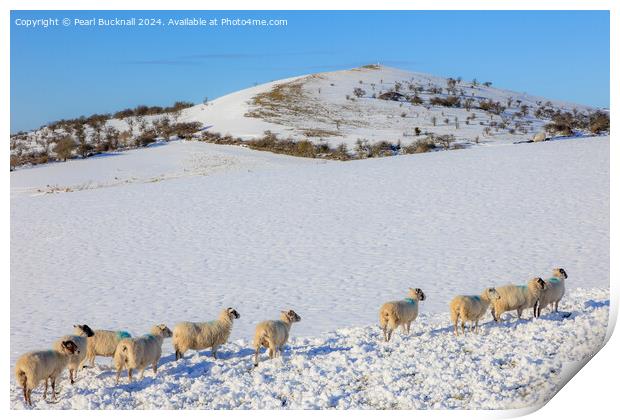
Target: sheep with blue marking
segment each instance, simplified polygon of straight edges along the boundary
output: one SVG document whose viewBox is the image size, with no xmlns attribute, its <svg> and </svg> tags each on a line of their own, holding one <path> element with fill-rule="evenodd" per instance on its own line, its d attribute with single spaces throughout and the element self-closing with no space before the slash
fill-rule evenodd
<svg viewBox="0 0 620 420">
<path fill-rule="evenodd" d="M 94 330 L 94 335 L 87 338 L 87 353 L 86 358 L 90 366 L 94 367 L 95 356 L 113 357 L 118 344 L 123 339 L 132 337 L 128 332 L 124 331 L 98 330 Z M 77 325 L 74 332 L 77 335 L 86 336 L 85 332 Z"/>
<path fill-rule="evenodd" d="M 390 341 L 392 333 L 398 326 L 402 327 L 403 331 L 409 334 L 411 323 L 417 318 L 419 310 L 419 302 L 425 300 L 425 295 L 421 289 L 417 288 L 416 289 L 410 288 L 408 297 L 403 300 L 387 302 L 381 306 L 379 313 L 379 322 L 384 334 L 384 338 L 386 342 Z"/>
<path fill-rule="evenodd" d="M 118 384 L 122 370 L 127 368 L 129 383 L 133 379 L 132 375 L 133 369 L 137 369 L 141 371 L 140 379 L 144 378 L 144 371 L 148 366 L 152 366 L 154 375 L 157 373 L 157 366 L 161 357 L 163 340 L 172 337 L 172 331 L 164 324 L 160 324 L 152 327 L 151 332 L 143 336 L 135 338 L 126 338 L 121 340 L 118 344 L 114 356 L 114 366 L 116 370 L 116 383 Z"/>
<path fill-rule="evenodd" d="M 491 303 L 495 300 L 502 299 L 495 288 L 487 288 L 479 295 L 459 295 L 452 299 L 450 306 L 451 319 L 454 326 L 454 334 L 458 336 L 458 322 L 460 317 L 462 333 L 465 333 L 465 325 L 467 321 L 474 323 L 472 327 L 474 332 L 478 332 L 478 325 L 479 321 L 486 313 Z"/>
<path fill-rule="evenodd" d="M 537 311 L 537 316 L 540 316 L 540 311 L 549 305 L 551 305 L 551 311 L 556 312 L 558 311 L 558 306 L 559 302 L 563 297 L 565 293 L 565 281 L 567 278 L 567 272 L 562 268 L 555 268 L 552 273 L 552 277 L 545 280 L 547 287 L 541 295 Z"/>
<path fill-rule="evenodd" d="M 495 321 L 497 322 L 501 321 L 501 316 L 504 312 L 516 310 L 518 319 L 520 319 L 523 311 L 530 308 L 534 308 L 534 317 L 537 317 L 537 307 L 540 297 L 547 286 L 540 276 L 532 279 L 525 285 L 507 285 L 495 288 L 501 299 L 494 300 L 492 306 L 492 314 Z"/>
</svg>

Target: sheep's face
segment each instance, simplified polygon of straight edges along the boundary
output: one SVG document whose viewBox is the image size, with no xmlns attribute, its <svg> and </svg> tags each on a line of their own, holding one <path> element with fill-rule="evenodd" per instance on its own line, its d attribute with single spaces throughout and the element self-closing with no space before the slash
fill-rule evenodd
<svg viewBox="0 0 620 420">
<path fill-rule="evenodd" d="M 301 317 L 294 311 L 291 308 L 290 310 L 281 312 L 282 317 L 290 323 L 297 322 L 301 321 Z"/>
<path fill-rule="evenodd" d="M 490 289 L 486 289 L 485 294 L 487 295 L 487 299 L 490 300 L 497 300 L 501 299 L 500 295 L 499 294 L 495 288 L 488 288 Z"/>
<path fill-rule="evenodd" d="M 159 335 L 163 337 L 164 338 L 168 338 L 172 337 L 172 331 L 164 324 L 160 324 L 155 326 L 155 330 L 159 332 Z"/>
<path fill-rule="evenodd" d="M 84 336 L 86 337 L 90 337 L 94 336 L 94 332 L 88 325 L 84 324 L 83 325 L 77 324 L 79 325 L 74 325 L 74 331 L 76 335 Z"/>
<path fill-rule="evenodd" d="M 553 271 L 554 276 L 559 277 L 557 278 L 567 279 L 568 276 L 567 275 L 566 271 L 562 268 L 555 268 Z"/>
<path fill-rule="evenodd" d="M 547 288 L 547 286 L 543 279 L 539 277 L 538 277 L 531 279 L 530 283 L 534 288 L 538 289 L 543 290 Z"/>
<path fill-rule="evenodd" d="M 67 340 L 62 342 L 62 347 L 65 351 L 66 353 L 71 354 L 79 354 L 80 352 L 77 345 L 71 340 Z"/>
<path fill-rule="evenodd" d="M 409 288 L 409 295 L 413 298 L 419 301 L 424 301 L 426 297 L 425 296 L 424 292 L 419 288 Z"/>
<path fill-rule="evenodd" d="M 234 308 L 230 307 L 226 309 L 228 310 L 227 311 L 228 315 L 231 320 L 234 319 L 239 319 L 240 317 L 240 315 Z"/>
</svg>

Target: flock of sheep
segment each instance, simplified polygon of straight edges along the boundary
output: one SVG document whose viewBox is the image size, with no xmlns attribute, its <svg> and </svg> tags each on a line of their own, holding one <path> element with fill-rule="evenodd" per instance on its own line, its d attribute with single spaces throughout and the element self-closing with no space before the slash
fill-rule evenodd
<svg viewBox="0 0 620 420">
<path fill-rule="evenodd" d="M 154 325 L 149 334 L 139 337 L 132 337 L 125 331 L 92 330 L 88 325 L 74 325 L 74 334 L 62 337 L 54 343 L 51 350 L 30 352 L 23 355 L 17 360 L 15 371 L 17 382 L 22 388 L 25 402 L 32 406 L 31 392 L 44 380 L 45 384 L 43 399 L 47 399 L 48 379 L 51 383 L 53 399 L 56 398 L 55 382 L 64 370 L 68 368 L 70 383 L 74 383 L 75 374 L 87 360 L 92 368 L 96 356 L 112 357 L 118 384 L 122 370 L 127 369 L 129 381 L 132 381 L 132 370 L 140 370 L 142 379 L 146 368 L 151 366 L 155 375 L 161 355 L 163 340 L 172 337 L 176 359 L 182 358 L 187 350 L 200 350 L 211 348 L 213 357 L 217 359 L 217 349 L 228 341 L 234 320 L 241 316 L 234 308 L 227 308 L 221 312 L 218 319 L 210 322 L 183 322 L 176 325 L 172 331 L 164 324 Z M 550 305 L 555 312 L 565 292 L 564 280 L 568 277 L 563 268 L 553 269 L 552 277 L 545 280 L 539 277 L 530 280 L 527 285 L 510 285 L 486 289 L 479 295 L 455 297 L 450 303 L 451 320 L 454 325 L 454 333 L 458 336 L 458 321 L 461 320 L 461 329 L 464 334 L 466 321 L 473 323 L 472 330 L 477 331 L 479 320 L 485 315 L 490 305 L 494 321 L 499 321 L 504 312 L 515 310 L 519 319 L 525 309 L 533 308 L 533 316 L 538 318 L 541 310 Z M 269 358 L 274 358 L 287 342 L 292 324 L 302 319 L 294 310 L 281 311 L 279 320 L 263 321 L 257 325 L 253 341 L 254 355 L 254 365 L 258 367 L 260 347 L 268 348 Z M 389 341 L 394 330 L 400 326 L 408 335 L 411 323 L 418 317 L 418 302 L 426 299 L 422 289 L 409 289 L 409 297 L 400 301 L 386 302 L 379 310 L 379 321 L 385 340 Z"/>
</svg>

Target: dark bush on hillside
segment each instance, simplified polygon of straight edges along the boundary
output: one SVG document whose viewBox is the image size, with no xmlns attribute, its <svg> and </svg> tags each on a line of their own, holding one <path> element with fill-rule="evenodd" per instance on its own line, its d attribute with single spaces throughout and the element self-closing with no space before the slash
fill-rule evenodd
<svg viewBox="0 0 620 420">
<path fill-rule="evenodd" d="M 156 131 L 152 129 L 150 129 L 140 133 L 140 134 L 135 140 L 135 142 L 136 146 L 140 147 L 144 147 L 156 141 L 157 135 Z"/>
<path fill-rule="evenodd" d="M 198 122 L 184 122 L 182 123 L 178 123 L 171 126 L 169 130 L 172 134 L 176 134 L 178 137 L 183 139 L 190 138 L 197 132 L 202 128 L 202 124 Z"/>
<path fill-rule="evenodd" d="M 53 149 L 53 152 L 57 155 L 58 159 L 65 161 L 72 156 L 73 153 L 77 146 L 74 140 L 70 136 L 65 136 L 56 142 L 56 144 Z"/>
<path fill-rule="evenodd" d="M 460 105 L 460 100 L 458 97 L 454 96 L 447 96 L 446 98 L 436 97 L 432 97 L 429 102 L 433 105 L 448 107 L 459 107 Z"/>
<path fill-rule="evenodd" d="M 420 105 L 424 103 L 423 99 L 417 95 L 415 95 L 411 98 L 410 99 L 410 103 L 414 105 Z"/>
<path fill-rule="evenodd" d="M 609 114 L 601 111 L 597 111 L 589 115 L 588 128 L 591 132 L 595 134 L 599 134 L 603 132 L 610 132 L 610 119 Z"/>
<path fill-rule="evenodd" d="M 121 111 L 116 112 L 112 117 L 120 119 L 136 116 L 143 116 L 160 114 L 165 113 L 169 113 L 177 111 L 193 106 L 194 104 L 190 102 L 180 101 L 176 101 L 173 105 L 168 107 L 154 106 L 139 105 L 132 109 L 128 108 Z"/>
<path fill-rule="evenodd" d="M 571 113 L 567 112 L 562 113 L 558 112 L 552 117 L 552 122 L 545 125 L 545 129 L 549 132 L 553 134 L 557 134 L 567 136 L 574 134 L 574 130 L 579 128 L 579 122 Z"/>
<path fill-rule="evenodd" d="M 481 100 L 479 103 L 479 108 L 485 111 L 498 115 L 505 111 L 505 107 L 501 105 L 500 101 L 496 102 L 495 102 L 491 100 Z"/>
<path fill-rule="evenodd" d="M 407 154 L 426 153 L 436 148 L 435 144 L 431 138 L 428 137 L 425 139 L 418 140 L 406 146 L 402 147 L 402 154 Z"/>
</svg>

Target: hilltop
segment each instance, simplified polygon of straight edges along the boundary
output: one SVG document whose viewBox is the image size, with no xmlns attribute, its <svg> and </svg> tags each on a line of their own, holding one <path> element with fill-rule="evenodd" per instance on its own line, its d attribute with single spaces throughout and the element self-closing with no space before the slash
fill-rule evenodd
<svg viewBox="0 0 620 420">
<path fill-rule="evenodd" d="M 344 160 L 349 159 L 425 152 L 437 149 L 463 148 L 477 145 L 511 143 L 604 133 L 609 132 L 609 117 L 606 111 L 583 105 L 564 102 L 493 87 L 492 82 L 466 81 L 458 77 L 440 77 L 377 65 L 368 65 L 359 68 L 300 76 L 255 86 L 197 105 L 181 102 L 167 108 L 142 106 L 118 112 L 55 122 L 36 130 L 11 136 L 12 167 L 27 163 L 38 163 L 148 145 L 153 142 L 181 138 L 228 144 L 246 145 L 252 148 L 307 157 L 320 157 Z"/>
</svg>

